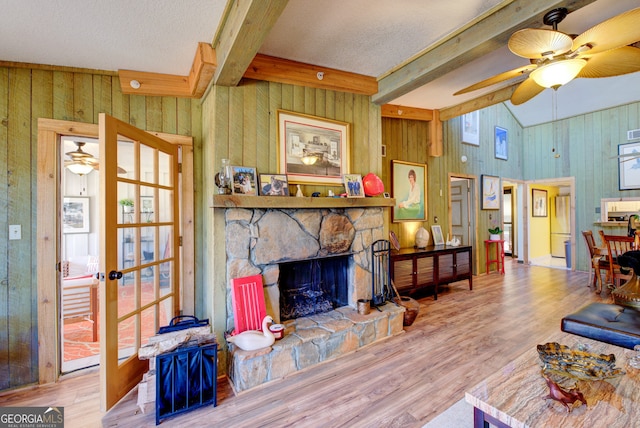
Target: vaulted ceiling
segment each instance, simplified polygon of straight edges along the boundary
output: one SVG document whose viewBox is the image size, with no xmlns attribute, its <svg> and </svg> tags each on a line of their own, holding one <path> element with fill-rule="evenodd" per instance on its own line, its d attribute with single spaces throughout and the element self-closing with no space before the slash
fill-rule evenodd
<svg viewBox="0 0 640 428">
<path fill-rule="evenodd" d="M 561 6 L 569 8 L 570 14 L 559 26 L 559 31 L 575 35 L 608 18 L 638 6 L 637 0 L 342 0 L 248 0 L 244 1 L 202 0 L 173 1 L 152 0 L 89 2 L 81 0 L 36 0 L 26 1 L 0 0 L 0 64 L 40 64 L 119 72 L 124 85 L 130 77 L 141 81 L 143 91 L 151 81 L 169 93 L 201 95 L 211 79 L 218 84 L 234 85 L 253 72 L 262 78 L 277 79 L 276 73 L 285 74 L 299 84 L 335 87 L 345 83 L 370 92 L 374 102 L 439 111 L 444 120 L 503 100 L 524 126 L 552 120 L 551 89 L 517 107 L 507 101 L 513 89 L 509 82 L 464 95 L 452 96 L 454 92 L 475 82 L 528 63 L 508 51 L 505 44 L 512 33 L 521 28 L 546 28 L 541 20 L 546 11 Z M 557 91 L 557 118 L 565 117 L 640 100 L 640 72 L 619 77 L 596 79 L 576 79 Z"/>
</svg>

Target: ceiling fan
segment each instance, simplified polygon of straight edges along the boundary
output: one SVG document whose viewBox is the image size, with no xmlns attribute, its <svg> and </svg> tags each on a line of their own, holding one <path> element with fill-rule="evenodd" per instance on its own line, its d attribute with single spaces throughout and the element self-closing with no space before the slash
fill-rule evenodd
<svg viewBox="0 0 640 428">
<path fill-rule="evenodd" d="M 530 60 L 531 64 L 499 74 L 458 91 L 453 95 L 459 95 L 522 76 L 527 76 L 512 94 L 511 101 L 514 105 L 519 105 L 531 99 L 547 88 L 556 89 L 577 77 L 591 78 L 616 76 L 640 71 L 640 48 L 628 46 L 640 40 L 640 8 L 630 10 L 600 23 L 574 38 L 557 30 L 557 26 L 568 14 L 566 7 L 548 11 L 543 18 L 544 25 L 550 25 L 554 29 L 522 29 L 512 34 L 508 42 L 508 46 L 512 53 Z"/>
<path fill-rule="evenodd" d="M 99 170 L 99 161 L 92 154 L 85 152 L 82 148 L 87 143 L 78 141 L 73 141 L 76 146 L 76 150 L 64 153 L 71 159 L 65 161 L 65 167 L 77 175 L 86 175 L 94 170 Z M 125 174 L 126 170 L 118 166 L 117 171 L 118 174 Z"/>
</svg>

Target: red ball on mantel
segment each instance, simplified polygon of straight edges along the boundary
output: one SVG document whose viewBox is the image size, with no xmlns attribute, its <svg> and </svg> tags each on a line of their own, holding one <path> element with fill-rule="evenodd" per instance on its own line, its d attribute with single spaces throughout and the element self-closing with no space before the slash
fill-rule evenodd
<svg viewBox="0 0 640 428">
<path fill-rule="evenodd" d="M 366 196 L 376 196 L 382 194 L 384 191 L 384 184 L 380 178 L 376 175 L 372 173 L 369 173 L 363 177 L 363 182 L 364 192 Z"/>
</svg>

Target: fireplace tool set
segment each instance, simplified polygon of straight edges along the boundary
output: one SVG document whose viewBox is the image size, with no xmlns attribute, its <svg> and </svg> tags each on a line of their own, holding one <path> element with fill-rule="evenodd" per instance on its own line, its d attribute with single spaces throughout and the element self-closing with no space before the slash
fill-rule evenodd
<svg viewBox="0 0 640 428">
<path fill-rule="evenodd" d="M 393 294 L 390 275 L 390 260 L 391 248 L 389 240 L 377 240 L 372 245 L 372 297 L 371 306 L 376 307 L 384 305 L 387 300 L 393 301 Z"/>
</svg>

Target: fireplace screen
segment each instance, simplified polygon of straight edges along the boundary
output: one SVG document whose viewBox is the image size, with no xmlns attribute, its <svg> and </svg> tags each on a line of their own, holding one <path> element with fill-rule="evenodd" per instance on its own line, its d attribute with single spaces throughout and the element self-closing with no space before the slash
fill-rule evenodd
<svg viewBox="0 0 640 428">
<path fill-rule="evenodd" d="M 279 288 L 280 292 L 280 317 L 282 321 L 330 311 L 338 307 L 348 305 L 348 272 L 349 256 L 334 257 L 285 263 L 280 264 Z"/>
</svg>

